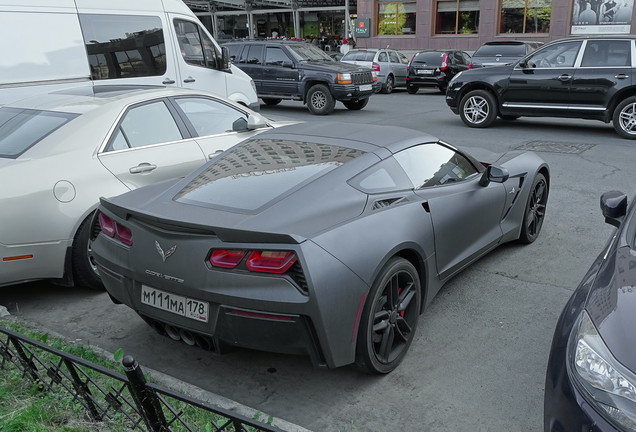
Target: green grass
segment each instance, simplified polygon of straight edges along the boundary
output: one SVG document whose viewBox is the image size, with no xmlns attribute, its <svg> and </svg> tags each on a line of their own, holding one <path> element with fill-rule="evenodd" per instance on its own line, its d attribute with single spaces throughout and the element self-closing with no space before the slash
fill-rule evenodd
<svg viewBox="0 0 636 432">
<path fill-rule="evenodd" d="M 76 401 L 69 392 L 59 386 L 54 393 L 46 390 L 26 376 L 10 362 L 5 361 L 4 368 L 0 369 L 0 432 L 129 432 L 132 428 L 130 421 L 124 414 L 118 411 L 109 411 L 108 418 L 98 422 L 91 421 L 83 405 Z M 105 358 L 88 347 L 70 343 L 64 339 L 51 337 L 47 334 L 33 329 L 23 322 L 13 319 L 2 319 L 0 325 L 7 329 L 116 372 L 124 374 L 120 361 L 123 356 L 123 351 L 119 350 L 115 353 L 115 361 Z M 219 425 L 224 423 L 225 418 L 174 399 L 166 397 L 170 405 L 178 411 L 180 416 L 193 430 L 207 432 L 215 430 L 211 423 Z M 122 387 L 122 382 L 83 366 L 81 370 L 104 389 L 114 392 Z M 60 357 L 36 348 L 31 348 L 46 365 L 58 364 Z M 271 425 L 273 419 L 256 412 L 254 419 Z M 188 430 L 177 422 L 171 425 L 171 429 L 176 432 Z M 91 393 L 102 401 L 101 405 L 106 405 L 103 396 L 94 389 Z M 171 420 L 171 414 L 164 408 L 166 419 Z M 256 431 L 261 430 L 247 426 L 247 430 Z M 132 401 L 132 397 L 125 391 L 128 400 Z M 138 416 L 129 410 L 129 414 L 136 418 Z M 40 374 L 45 375 L 44 371 L 40 369 Z M 0 337 L 7 338 L 1 332 Z"/>
</svg>

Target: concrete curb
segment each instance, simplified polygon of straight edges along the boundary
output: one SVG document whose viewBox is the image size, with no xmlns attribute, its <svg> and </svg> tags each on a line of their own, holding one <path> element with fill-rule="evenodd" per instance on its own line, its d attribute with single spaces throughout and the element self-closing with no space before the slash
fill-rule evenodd
<svg viewBox="0 0 636 432">
<path fill-rule="evenodd" d="M 269 421 L 270 415 L 225 397 L 203 389 L 141 364 L 144 374 L 150 375 L 154 383 L 203 402 L 223 409 L 231 411 L 251 419 L 257 419 Z M 15 316 L 10 316 L 8 312 L 4 315 L 0 314 L 0 324 L 4 321 L 12 320 L 21 322 L 36 331 L 48 334 L 53 337 L 65 340 L 72 344 L 69 338 L 56 332 L 42 327 L 37 324 L 27 321 Z M 313 432 L 310 430 L 282 419 L 271 416 L 272 420 L 270 424 L 286 432 Z M 114 354 L 101 348 L 101 347 L 93 345 L 81 344 L 88 347 L 96 353 L 109 360 L 114 361 Z M 5 310 L 4 306 L 0 305 L 0 311 Z"/>
</svg>

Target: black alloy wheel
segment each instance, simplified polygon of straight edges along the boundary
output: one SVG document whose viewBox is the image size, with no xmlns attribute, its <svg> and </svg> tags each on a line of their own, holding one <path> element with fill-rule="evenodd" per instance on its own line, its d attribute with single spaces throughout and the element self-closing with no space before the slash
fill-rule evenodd
<svg viewBox="0 0 636 432">
<path fill-rule="evenodd" d="M 276 98 L 262 98 L 263 102 L 267 105 L 272 106 L 274 106 L 278 104 L 282 101 L 282 99 Z"/>
<path fill-rule="evenodd" d="M 420 312 L 421 296 L 421 286 L 419 276 L 416 269 L 409 261 L 399 257 L 393 257 L 383 268 L 372 287 L 366 302 L 361 319 L 357 348 L 357 364 L 365 371 L 372 374 L 385 374 L 394 370 L 404 358 L 414 337 Z"/>
<path fill-rule="evenodd" d="M 384 85 L 381 90 L 381 93 L 385 94 L 389 94 L 393 92 L 394 86 L 394 79 L 392 75 L 389 75 Z"/>
<path fill-rule="evenodd" d="M 368 104 L 369 98 L 363 98 L 365 99 L 360 99 L 353 101 L 343 101 L 343 105 L 350 110 L 360 110 L 366 106 Z"/>
<path fill-rule="evenodd" d="M 540 233 L 545 216 L 549 190 L 548 184 L 544 175 L 539 173 L 534 178 L 526 206 L 520 234 L 520 242 L 528 244 L 534 242 Z"/>
<path fill-rule="evenodd" d="M 497 116 L 497 105 L 494 96 L 487 90 L 478 89 L 471 91 L 462 98 L 459 107 L 459 113 L 462 120 L 468 127 L 481 128 L 489 127 L 495 120 Z"/>
</svg>

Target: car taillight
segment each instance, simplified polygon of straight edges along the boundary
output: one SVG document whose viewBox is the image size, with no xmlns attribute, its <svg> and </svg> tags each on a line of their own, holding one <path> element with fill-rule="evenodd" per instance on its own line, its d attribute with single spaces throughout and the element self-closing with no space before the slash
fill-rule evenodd
<svg viewBox="0 0 636 432">
<path fill-rule="evenodd" d="M 448 69 L 448 62 L 447 64 L 448 58 L 448 53 L 445 53 L 440 67 L 440 71 L 444 71 Z"/>
<path fill-rule="evenodd" d="M 409 62 L 407 66 L 407 73 L 410 72 L 410 69 L 413 61 L 415 57 L 415 55 L 413 55 Z"/>
<path fill-rule="evenodd" d="M 239 265 L 242 260 L 246 254 L 246 251 L 242 250 L 214 250 L 210 257 L 209 261 L 213 266 L 225 268 L 234 268 Z"/>
<path fill-rule="evenodd" d="M 380 64 L 376 62 L 373 62 L 372 65 L 372 70 L 378 72 L 380 72 Z"/>
<path fill-rule="evenodd" d="M 121 224 L 114 221 L 113 219 L 101 212 L 98 215 L 98 221 L 101 229 L 104 234 L 110 237 L 118 240 L 125 245 L 130 246 L 133 244 L 133 234 L 131 230 L 125 226 Z"/>
<path fill-rule="evenodd" d="M 254 271 L 280 274 L 286 272 L 297 260 L 295 253 L 291 251 L 253 251 L 247 260 L 246 265 L 249 270 Z"/>
</svg>

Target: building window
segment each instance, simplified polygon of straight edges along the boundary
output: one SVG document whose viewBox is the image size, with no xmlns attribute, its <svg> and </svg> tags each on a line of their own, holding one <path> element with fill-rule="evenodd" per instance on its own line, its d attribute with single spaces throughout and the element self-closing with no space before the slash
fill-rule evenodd
<svg viewBox="0 0 636 432">
<path fill-rule="evenodd" d="M 378 21 L 377 35 L 394 35 L 415 34 L 416 14 L 416 1 L 392 1 L 378 0 Z"/>
<path fill-rule="evenodd" d="M 478 33 L 479 21 L 479 0 L 438 0 L 436 4 L 436 21 L 435 34 L 469 34 Z"/>
<path fill-rule="evenodd" d="M 551 16 L 551 0 L 502 0 L 501 4 L 500 33 L 549 33 L 549 28 Z"/>
</svg>

